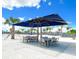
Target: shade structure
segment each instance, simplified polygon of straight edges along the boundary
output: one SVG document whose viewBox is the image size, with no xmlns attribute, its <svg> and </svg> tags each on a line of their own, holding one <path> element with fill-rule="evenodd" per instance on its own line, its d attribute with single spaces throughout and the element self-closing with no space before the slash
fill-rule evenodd
<svg viewBox="0 0 79 59">
<path fill-rule="evenodd" d="M 49 15 L 37 18 L 23 22 L 17 23 L 12 25 L 20 26 L 31 27 L 39 27 L 50 26 L 63 25 L 67 25 L 67 23 L 57 14 L 52 14 L 50 15 Z"/>
<path fill-rule="evenodd" d="M 40 34 L 40 40 L 42 40 L 42 27 L 46 26 L 50 26 L 63 25 L 67 25 L 67 23 L 57 14 L 53 14 L 49 15 L 37 18 L 23 22 L 17 23 L 12 25 L 20 26 L 31 27 L 38 27 L 36 28 L 40 27 L 40 28 L 41 34 L 40 32 L 41 36 Z M 36 35 L 39 36 L 39 33 Z"/>
</svg>

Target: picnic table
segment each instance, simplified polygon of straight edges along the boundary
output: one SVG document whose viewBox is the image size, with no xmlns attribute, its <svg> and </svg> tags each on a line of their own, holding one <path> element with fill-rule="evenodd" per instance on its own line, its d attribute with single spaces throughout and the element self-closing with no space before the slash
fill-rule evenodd
<svg viewBox="0 0 79 59">
<path fill-rule="evenodd" d="M 54 37 L 50 38 L 46 37 L 42 37 L 41 43 L 46 46 L 50 46 L 52 44 L 56 44 L 59 39 L 59 38 Z"/>
<path fill-rule="evenodd" d="M 50 38 L 46 37 L 42 37 L 41 40 L 42 41 L 39 41 L 40 44 L 44 46 L 50 46 L 52 43 L 53 45 L 56 44 L 59 38 L 54 37 Z M 27 36 L 23 37 L 23 42 L 28 42 L 26 43 L 33 41 L 31 42 L 36 41 L 38 42 L 38 37 L 36 36 Z"/>
<path fill-rule="evenodd" d="M 36 36 L 27 36 L 23 37 L 23 42 L 27 41 L 26 42 L 28 43 L 30 41 L 38 41 L 38 37 Z"/>
</svg>

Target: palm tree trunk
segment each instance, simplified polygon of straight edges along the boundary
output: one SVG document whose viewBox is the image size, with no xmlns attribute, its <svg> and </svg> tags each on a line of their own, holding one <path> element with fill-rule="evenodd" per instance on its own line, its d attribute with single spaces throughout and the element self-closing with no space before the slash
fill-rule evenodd
<svg viewBox="0 0 79 59">
<path fill-rule="evenodd" d="M 12 27 L 11 38 L 11 39 L 15 39 L 14 36 L 14 31 L 15 29 L 13 25 Z"/>
</svg>

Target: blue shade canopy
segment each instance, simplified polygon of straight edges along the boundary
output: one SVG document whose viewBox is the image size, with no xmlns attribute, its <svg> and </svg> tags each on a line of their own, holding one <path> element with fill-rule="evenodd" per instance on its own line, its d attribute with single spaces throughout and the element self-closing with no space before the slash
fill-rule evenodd
<svg viewBox="0 0 79 59">
<path fill-rule="evenodd" d="M 49 15 L 37 18 L 23 22 L 17 23 L 12 25 L 20 26 L 31 27 L 39 27 L 50 26 L 63 25 L 67 25 L 67 23 L 57 14 L 52 14 L 50 15 Z"/>
</svg>

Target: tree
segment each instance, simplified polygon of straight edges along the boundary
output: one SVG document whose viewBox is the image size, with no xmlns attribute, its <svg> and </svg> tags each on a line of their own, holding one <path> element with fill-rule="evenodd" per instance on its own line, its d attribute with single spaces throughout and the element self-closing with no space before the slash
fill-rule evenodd
<svg viewBox="0 0 79 59">
<path fill-rule="evenodd" d="M 32 30 L 34 33 L 37 32 L 37 29 L 32 29 Z"/>
<path fill-rule="evenodd" d="M 50 27 L 46 27 L 46 31 L 51 31 L 52 28 Z"/>
<path fill-rule="evenodd" d="M 24 29 L 22 28 L 20 28 L 21 32 L 24 32 Z"/>
<path fill-rule="evenodd" d="M 16 23 L 19 23 L 20 21 L 21 20 L 11 17 L 7 19 L 6 20 L 4 23 L 5 24 L 9 24 L 10 25 Z M 12 28 L 10 28 L 11 34 L 11 39 L 14 39 L 14 29 L 15 29 L 13 25 L 12 26 Z"/>
<path fill-rule="evenodd" d="M 71 30 L 66 33 L 71 34 L 76 34 L 76 30 L 74 29 Z"/>
<path fill-rule="evenodd" d="M 70 27 L 65 28 L 68 30 L 69 30 L 72 28 Z"/>
</svg>

